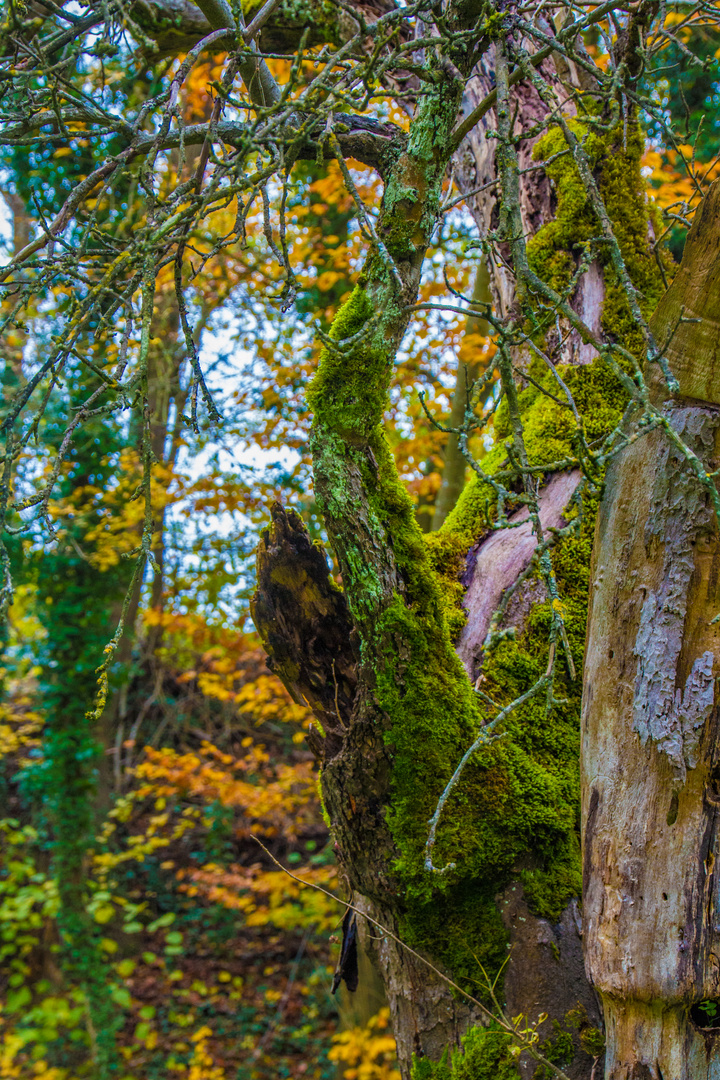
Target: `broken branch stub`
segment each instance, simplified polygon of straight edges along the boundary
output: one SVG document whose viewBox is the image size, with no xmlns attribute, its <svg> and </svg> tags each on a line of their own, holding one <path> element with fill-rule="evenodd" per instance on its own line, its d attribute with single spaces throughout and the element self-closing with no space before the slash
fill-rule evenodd
<svg viewBox="0 0 720 1080">
<path fill-rule="evenodd" d="M 333 752 L 350 720 L 357 682 L 357 659 L 355 639 L 344 594 L 331 577 L 322 545 L 312 542 L 300 517 L 295 511 L 276 503 L 271 508 L 271 526 L 263 532 L 257 555 L 257 590 L 251 602 L 251 614 L 268 656 L 268 666 L 282 681 L 295 701 L 311 708 L 321 725 L 325 736 L 325 752 Z M 310 747 L 319 757 L 323 744 L 310 736 Z"/>
</svg>

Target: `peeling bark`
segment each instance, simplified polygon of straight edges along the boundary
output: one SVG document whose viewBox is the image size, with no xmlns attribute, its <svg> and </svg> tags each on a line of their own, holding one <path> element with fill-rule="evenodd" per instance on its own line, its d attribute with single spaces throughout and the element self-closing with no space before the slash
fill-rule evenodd
<svg viewBox="0 0 720 1080">
<path fill-rule="evenodd" d="M 316 732 L 310 739 L 311 746 L 321 761 L 339 750 L 343 732 L 350 720 L 357 684 L 357 646 L 344 594 L 332 580 L 322 548 L 312 544 L 300 516 L 276 503 L 271 509 L 272 525 L 263 533 L 257 556 L 257 590 L 251 602 L 251 613 L 267 653 L 269 669 L 280 675 L 293 700 L 312 709 L 322 726 L 324 737 Z"/>
</svg>

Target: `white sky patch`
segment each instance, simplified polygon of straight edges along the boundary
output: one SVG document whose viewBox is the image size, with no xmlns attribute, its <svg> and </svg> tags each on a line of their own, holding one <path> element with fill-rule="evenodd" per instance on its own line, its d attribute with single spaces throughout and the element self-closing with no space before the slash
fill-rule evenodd
<svg viewBox="0 0 720 1080">
<path fill-rule="evenodd" d="M 4 258 L 8 261 L 12 258 L 13 244 L 13 215 L 4 197 L 0 199 L 0 250 Z"/>
</svg>

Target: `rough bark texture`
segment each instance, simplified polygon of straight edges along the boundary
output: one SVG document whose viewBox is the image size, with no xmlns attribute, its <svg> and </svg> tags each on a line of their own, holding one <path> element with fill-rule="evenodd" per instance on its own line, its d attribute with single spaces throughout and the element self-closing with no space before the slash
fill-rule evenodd
<svg viewBox="0 0 720 1080">
<path fill-rule="evenodd" d="M 468 464 L 460 449 L 458 434 L 450 433 L 444 448 L 442 482 L 436 498 L 431 527 L 436 530 L 440 528 L 457 501 L 465 483 Z M 451 429 L 459 429 L 463 424 L 468 404 L 468 393 L 473 383 L 481 374 L 481 354 L 479 349 L 468 363 L 462 363 L 459 357 L 456 372 L 456 380 L 451 403 L 451 409 L 448 425 Z M 491 302 L 490 279 L 486 261 L 478 262 L 472 298 L 474 302 L 487 304 Z M 486 320 L 470 314 L 466 321 L 464 332 L 466 340 L 472 336 L 488 337 L 489 327 Z"/>
<path fill-rule="evenodd" d="M 691 1006 L 720 996 L 720 886 L 717 863 L 720 852 L 720 761 L 716 683 L 720 628 L 713 620 L 720 610 L 720 544 L 710 498 L 663 430 L 657 430 L 628 447 L 609 469 L 597 530 L 583 704 L 584 911 L 587 971 L 604 1000 L 608 1042 L 608 1080 L 681 1080 L 720 1076 L 720 1030 L 696 1028 Z M 720 389 L 716 371 L 716 314 L 720 300 L 720 190 L 716 184 L 696 217 L 680 269 L 652 324 L 658 340 L 664 344 L 674 332 L 667 354 L 680 383 L 680 396 L 664 405 L 666 417 L 709 472 L 717 467 L 720 417 Z M 703 322 L 678 324 L 683 306 L 685 315 Z"/>
<path fill-rule="evenodd" d="M 359 902 L 388 928 L 405 936 L 412 907 L 411 889 L 433 892 L 433 884 L 414 869 L 435 798 L 476 731 L 469 685 L 454 657 L 410 501 L 400 485 L 380 427 L 391 365 L 406 324 L 403 306 L 413 301 L 448 159 L 449 134 L 457 122 L 458 88 L 448 67 L 437 70 L 437 86 L 419 103 L 407 146 L 386 174 L 385 196 L 377 230 L 393 259 L 402 283 L 395 282 L 376 250 L 367 262 L 359 286 L 332 328 L 336 341 L 358 341 L 351 347 L 326 350 L 313 391 L 315 488 L 341 569 L 350 618 L 358 633 L 360 662 L 355 698 L 340 710 L 345 723 L 338 726 L 333 715 L 331 650 L 310 648 L 320 658 L 311 679 L 303 652 L 303 640 L 316 641 L 320 630 L 301 596 L 300 578 L 266 607 L 267 625 L 274 624 L 276 668 L 293 692 L 310 701 L 309 682 L 327 739 L 313 743 L 322 760 L 323 793 L 337 843 L 338 859 Z M 531 913 L 513 876 L 529 868 L 519 863 L 497 888 L 512 880 L 497 900 L 511 948 L 503 999 L 510 1015 L 548 1013 L 540 1038 L 544 1040 L 580 1005 L 590 1027 L 599 1025 L 598 1006 L 583 973 L 576 902 L 569 902 L 556 925 Z M 408 1076 L 412 1052 L 436 1060 L 480 1018 L 439 979 L 388 937 L 365 928 L 386 986 L 403 1074 Z M 469 614 L 467 650 L 470 668 L 503 587 L 525 568 L 535 546 L 528 528 L 489 535 L 475 551 L 474 589 L 480 606 Z M 455 171 L 461 190 L 469 192 L 496 179 L 493 142 L 484 136 L 496 119 L 490 112 L 455 155 Z M 523 225 L 531 235 L 551 220 L 554 208 L 550 182 L 540 169 L 524 174 L 522 193 Z M 469 112 L 492 89 L 494 62 L 489 48 L 466 85 L 463 110 Z M 558 525 L 578 478 L 557 477 L 543 497 L 550 525 Z M 498 224 L 494 189 L 487 188 L 468 199 L 483 237 Z M 492 268 L 496 312 L 506 316 L 515 306 L 514 281 L 500 261 Z M 572 302 L 597 326 L 604 288 L 600 270 Z M 260 593 L 276 555 L 291 570 L 279 539 L 284 528 L 276 517 L 274 531 L 261 547 Z M 530 129 L 546 110 L 531 87 L 519 89 L 518 129 Z M 577 1051 L 567 1073 L 574 1078 L 590 1080 L 593 1058 Z M 524 596 L 507 614 L 521 632 L 531 605 L 544 597 Z M 415 815 L 411 847 L 398 825 L 398 804 L 404 816 Z M 520 143 L 521 168 L 531 166 L 534 137 Z M 565 359 L 580 362 L 591 358 L 579 355 L 570 336 Z M 508 550 L 498 589 L 497 547 Z M 442 764 L 430 777 L 423 757 Z M 522 1078 L 532 1075 L 533 1065 L 520 1062 Z M 397 781 L 403 770 L 417 781 Z M 318 575 L 327 582 L 327 569 L 318 565 Z"/>
<path fill-rule="evenodd" d="M 555 1024 L 567 1026 L 567 1015 L 573 1013 L 582 1018 L 578 1025 L 597 1030 L 602 1022 L 600 1004 L 587 979 L 583 961 L 581 912 L 575 899 L 564 910 L 558 923 L 554 924 L 533 914 L 528 906 L 520 882 L 515 882 L 507 887 L 498 899 L 504 922 L 509 932 L 511 953 L 504 980 L 504 1001 L 506 1016 L 522 1015 L 535 1019 L 544 1011 L 549 1017 L 539 1029 L 542 1039 L 552 1037 Z M 574 1033 L 575 1057 L 564 1070 L 572 1080 L 585 1080 L 592 1074 L 593 1059 L 581 1050 L 578 1035 Z M 538 1066 L 528 1055 L 521 1055 L 518 1069 L 523 1080 L 531 1080 Z"/>
<path fill-rule="evenodd" d="M 518 140 L 518 164 L 522 172 L 519 190 L 521 217 L 524 235 L 531 238 L 554 218 L 557 204 L 556 194 L 545 171 L 537 168 L 533 156 L 548 110 L 532 86 L 522 85 L 514 90 L 517 112 L 514 129 L 516 133 L 531 132 L 529 136 Z M 465 202 L 482 237 L 498 226 L 499 212 L 495 140 L 487 135 L 497 127 L 496 113 L 493 107 L 469 132 L 454 155 L 454 173 L 458 189 L 466 195 Z M 597 337 L 602 337 L 601 319 L 605 297 L 605 285 L 601 266 L 594 260 L 579 282 L 570 304 Z M 507 319 L 516 307 L 515 278 L 505 252 L 506 261 L 493 259 L 491 269 L 491 286 L 496 316 Z M 495 68 L 494 49 L 489 49 L 481 59 L 466 87 L 462 105 L 463 117 L 469 115 L 495 87 Z M 583 341 L 565 318 L 559 320 L 561 338 L 552 330 L 548 336 L 548 344 L 559 348 L 561 362 L 575 365 L 590 363 L 596 356 L 595 348 Z M 558 53 L 540 65 L 546 83 L 559 86 L 559 78 L 581 88 L 584 73 L 572 64 L 572 71 Z M 569 117 L 575 115 L 575 107 L 571 99 L 566 101 L 565 111 Z"/>
<path fill-rule="evenodd" d="M 397 289 L 380 257 L 373 253 L 350 303 L 340 314 L 332 332 L 342 342 L 367 329 L 359 344 L 342 352 L 326 352 L 313 390 L 315 486 L 342 574 L 350 616 L 360 641 L 357 692 L 345 727 L 314 746 L 322 756 L 323 793 L 337 843 L 337 856 L 351 887 L 381 923 L 404 937 L 412 907 L 401 871 L 418 859 L 397 829 L 397 808 L 417 816 L 412 842 L 422 844 L 433 803 L 473 735 L 473 704 L 451 648 L 409 499 L 400 485 L 380 427 L 392 359 L 405 327 Z M 530 913 L 516 881 L 514 894 L 496 898 L 511 945 L 504 1000 L 511 1015 L 548 1013 L 540 1038 L 553 1036 L 553 1022 L 564 1024 L 567 1013 L 582 1004 L 589 1026 L 598 1027 L 598 1007 L 582 971 L 576 903 L 570 902 L 555 925 Z M 404 303 L 413 300 L 442 179 L 449 132 L 457 120 L 451 79 L 440 91 L 435 104 L 427 97 L 413 123 L 407 148 L 388 175 L 378 233 L 386 243 L 402 278 Z M 423 965 L 385 936 L 369 931 L 392 1011 L 401 1071 L 408 1076 L 412 1052 L 436 1060 L 481 1018 Z M 306 635 L 313 642 L 318 634 L 292 598 L 288 616 L 277 613 L 274 624 L 293 642 L 275 647 L 276 669 L 294 693 L 299 693 L 297 678 L 308 667 L 300 655 Z M 468 136 L 460 184 L 463 191 L 495 179 L 494 155 L 482 125 Z M 538 169 L 529 173 L 522 205 L 530 233 L 549 221 L 553 208 L 549 182 Z M 577 478 L 560 477 L 544 500 L 550 513 L 549 524 L 558 525 Z M 492 87 L 492 58 L 477 66 L 463 107 L 470 110 Z M 514 284 L 500 263 L 494 269 L 496 309 L 505 314 L 514 305 Z M 511 555 L 503 586 L 525 567 L 535 545 L 526 528 L 507 534 L 522 543 L 521 559 Z M 496 224 L 494 198 L 486 191 L 472 200 L 484 236 Z M 523 93 L 518 124 L 529 127 L 542 115 L 543 106 L 530 90 Z M 578 1050 L 568 1072 L 573 1078 L 589 1080 L 593 1059 Z M 493 596 L 498 596 L 492 559 L 476 576 L 476 589 L 486 590 L 491 575 Z M 403 760 L 405 731 L 416 732 L 411 763 Z M 433 760 L 442 749 L 442 769 L 429 778 L 422 758 Z M 417 771 L 417 781 L 398 791 L 400 770 Z M 334 683 L 326 651 L 319 668 L 330 690 Z M 261 546 L 261 563 L 280 548 L 273 537 Z M 522 165 L 530 165 L 534 139 L 521 146 Z M 476 643 L 488 628 L 471 615 Z M 521 632 L 527 611 L 509 612 Z M 333 710 L 330 692 L 324 710 L 323 728 Z M 501 534 L 494 534 L 484 541 L 493 550 Z M 522 1077 L 533 1075 L 529 1063 L 521 1062 Z M 429 724 L 424 715 L 432 709 L 438 715 Z M 429 892 L 433 887 L 427 877 L 419 884 Z M 476 554 L 481 568 L 485 558 L 481 548 Z"/>
<path fill-rule="evenodd" d="M 497 127 L 495 110 L 491 108 L 466 136 L 453 158 L 455 178 L 460 191 L 466 195 L 465 202 L 483 238 L 497 226 L 499 214 L 495 140 L 487 135 Z M 551 184 L 541 169 L 524 174 L 521 186 L 521 209 L 525 230 L 529 236 L 553 218 Z M 490 48 L 481 58 L 466 86 L 463 98 L 461 119 L 471 113 L 495 87 L 494 49 Z M 494 258 L 490 271 L 495 313 L 501 318 L 507 318 L 515 305 L 515 280 L 509 266 Z M 518 107 L 515 129 L 517 133 L 532 129 L 547 112 L 533 87 L 522 86 L 517 89 Z M 535 133 L 530 137 L 520 140 L 518 151 L 520 167 L 526 169 L 533 164 L 532 155 L 539 134 Z M 548 78 L 552 78 L 552 61 L 546 61 L 542 69 Z"/>
<path fill-rule="evenodd" d="M 373 924 L 363 921 L 361 927 L 361 942 L 382 976 L 394 1023 L 399 1061 L 406 1064 L 414 1054 L 439 1060 L 448 1047 L 456 1048 L 470 1025 L 486 1023 L 484 1015 L 450 992 L 448 985 L 423 963 Z M 374 904 L 357 893 L 354 900 L 359 908 L 397 935 L 399 929 L 392 910 Z"/>
</svg>

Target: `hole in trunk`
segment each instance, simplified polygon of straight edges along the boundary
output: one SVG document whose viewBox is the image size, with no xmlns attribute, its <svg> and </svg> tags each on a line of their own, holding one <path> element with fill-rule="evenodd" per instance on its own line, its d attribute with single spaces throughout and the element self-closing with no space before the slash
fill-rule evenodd
<svg viewBox="0 0 720 1080">
<path fill-rule="evenodd" d="M 678 816 L 678 811 L 679 799 L 677 791 L 674 791 L 671 796 L 671 800 L 666 820 L 668 826 L 674 825 Z"/>
<path fill-rule="evenodd" d="M 705 795 L 707 802 L 711 805 L 720 806 L 720 769 L 716 766 L 711 773 L 706 784 Z"/>
<path fill-rule="evenodd" d="M 720 1001 L 713 999 L 705 999 L 694 1004 L 690 1010 L 690 1017 L 696 1027 L 705 1029 L 710 1028 L 720 1028 Z"/>
</svg>

